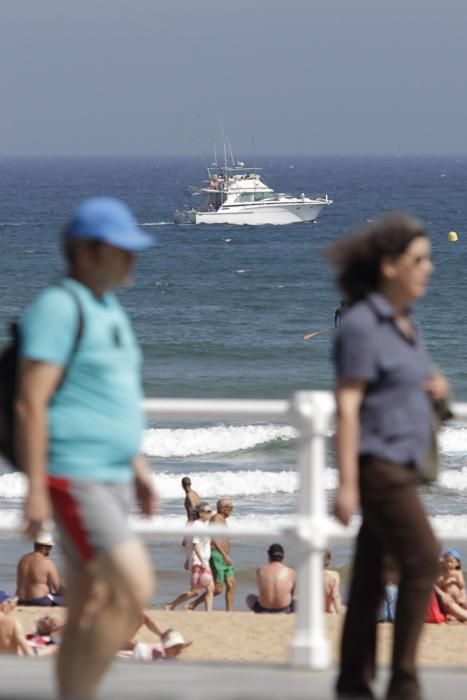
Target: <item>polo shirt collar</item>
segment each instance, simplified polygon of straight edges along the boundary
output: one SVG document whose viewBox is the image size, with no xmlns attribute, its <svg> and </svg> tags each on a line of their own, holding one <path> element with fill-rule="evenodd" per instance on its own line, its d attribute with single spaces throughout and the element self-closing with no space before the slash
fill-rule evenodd
<svg viewBox="0 0 467 700">
<path fill-rule="evenodd" d="M 390 303 L 383 294 L 378 292 L 374 292 L 367 296 L 368 303 L 376 313 L 381 319 L 394 319 L 396 315 L 394 307 Z M 410 306 L 407 310 L 407 313 L 411 313 Z"/>
</svg>

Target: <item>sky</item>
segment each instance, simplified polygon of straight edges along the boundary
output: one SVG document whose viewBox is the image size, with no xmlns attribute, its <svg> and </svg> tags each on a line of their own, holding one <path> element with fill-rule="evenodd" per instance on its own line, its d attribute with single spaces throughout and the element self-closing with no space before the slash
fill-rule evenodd
<svg viewBox="0 0 467 700">
<path fill-rule="evenodd" d="M 212 152 L 213 139 L 222 144 L 222 128 L 235 153 L 323 155 L 408 154 L 467 154 L 467 4 L 466 0 L 180 0 L 0 0 L 0 156 L 69 155 L 198 155 Z"/>
</svg>

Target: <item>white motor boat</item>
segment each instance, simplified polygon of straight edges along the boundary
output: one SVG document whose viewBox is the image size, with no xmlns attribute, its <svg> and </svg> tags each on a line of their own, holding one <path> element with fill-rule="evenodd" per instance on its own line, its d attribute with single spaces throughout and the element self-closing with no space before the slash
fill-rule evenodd
<svg viewBox="0 0 467 700">
<path fill-rule="evenodd" d="M 322 209 L 332 204 L 332 200 L 327 196 L 311 199 L 303 193 L 298 196 L 280 193 L 276 193 L 263 182 L 260 176 L 258 167 L 245 167 L 244 163 L 238 161 L 233 165 L 220 168 L 216 165 L 208 169 L 208 185 L 202 188 L 192 188 L 194 192 L 207 194 L 207 200 L 201 208 L 175 212 L 174 223 L 209 224 L 263 225 L 269 224 L 276 225 L 311 222 L 316 220 Z"/>
</svg>

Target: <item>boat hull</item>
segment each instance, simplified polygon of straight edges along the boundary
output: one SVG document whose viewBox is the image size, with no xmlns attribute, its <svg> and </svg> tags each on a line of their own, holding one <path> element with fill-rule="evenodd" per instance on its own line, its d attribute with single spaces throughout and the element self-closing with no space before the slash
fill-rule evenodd
<svg viewBox="0 0 467 700">
<path fill-rule="evenodd" d="M 326 201 L 322 203 L 285 205 L 280 204 L 269 206 L 250 208 L 243 206 L 237 210 L 233 208 L 230 210 L 224 209 L 216 211 L 197 211 L 195 217 L 195 224 L 220 224 L 243 225 L 285 225 L 295 223 L 307 223 L 315 221 L 324 207 L 329 205 Z"/>
</svg>

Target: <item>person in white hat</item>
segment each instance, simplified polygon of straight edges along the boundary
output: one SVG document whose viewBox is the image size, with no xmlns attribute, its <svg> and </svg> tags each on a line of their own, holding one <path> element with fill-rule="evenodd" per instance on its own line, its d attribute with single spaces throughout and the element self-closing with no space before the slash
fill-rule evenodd
<svg viewBox="0 0 467 700">
<path fill-rule="evenodd" d="M 41 530 L 34 539 L 34 551 L 24 555 L 17 564 L 17 582 L 16 594 L 19 605 L 28 606 L 50 606 L 62 604 L 63 589 L 59 573 L 55 564 L 49 557 L 54 542 L 51 534 Z"/>
</svg>

